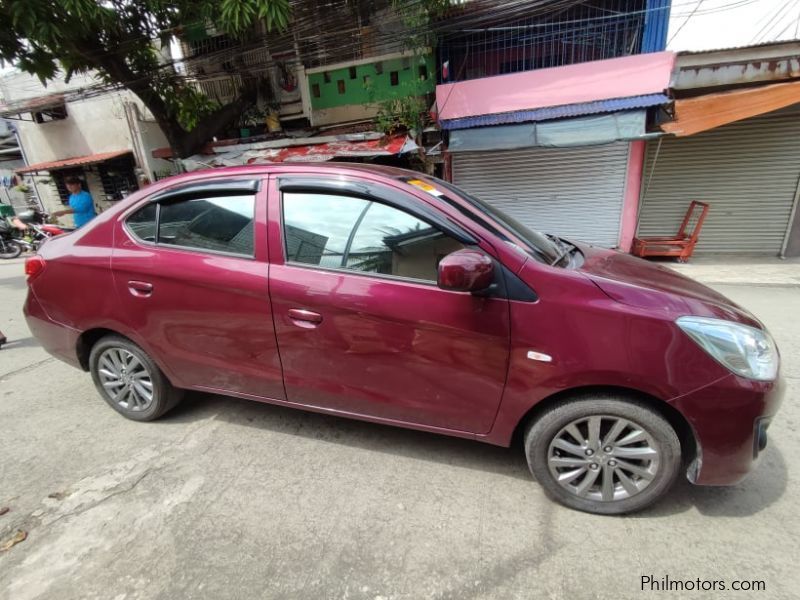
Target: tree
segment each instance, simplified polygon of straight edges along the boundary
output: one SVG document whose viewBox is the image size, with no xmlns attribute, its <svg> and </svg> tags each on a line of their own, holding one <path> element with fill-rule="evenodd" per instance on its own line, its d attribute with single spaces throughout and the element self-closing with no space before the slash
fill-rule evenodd
<svg viewBox="0 0 800 600">
<path fill-rule="evenodd" d="M 286 28 L 289 20 L 289 0 L 0 0 L 0 12 L 3 16 L 3 26 L 0 30 L 0 60 L 39 77 L 44 84 L 63 71 L 68 79 L 75 73 L 94 71 L 108 86 L 124 86 L 139 97 L 155 118 L 178 157 L 185 157 L 197 152 L 209 139 L 225 129 L 245 110 L 257 101 L 257 81 L 245 79 L 237 98 L 227 105 L 220 106 L 184 82 L 169 65 L 163 65 L 156 43 L 164 45 L 186 25 L 213 22 L 217 29 L 238 38 L 245 36 L 256 22 L 263 21 L 269 30 Z"/>
</svg>

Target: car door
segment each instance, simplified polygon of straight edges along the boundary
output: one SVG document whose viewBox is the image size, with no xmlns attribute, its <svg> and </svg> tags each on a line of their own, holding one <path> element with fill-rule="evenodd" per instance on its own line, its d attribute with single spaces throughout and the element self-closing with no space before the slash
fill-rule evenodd
<svg viewBox="0 0 800 600">
<path fill-rule="evenodd" d="M 186 185 L 156 195 L 126 214 L 118 223 L 112 260 L 112 270 L 121 311 L 127 324 L 153 352 L 180 386 L 222 391 L 281 400 L 285 397 L 268 292 L 268 264 L 266 260 L 266 190 L 261 190 L 261 179 L 215 180 Z"/>
<path fill-rule="evenodd" d="M 509 348 L 509 307 L 507 299 L 444 291 L 436 286 L 437 263 L 443 256 L 477 242 L 425 203 L 400 188 L 389 185 L 320 177 L 274 176 L 270 185 L 270 292 L 287 396 L 291 402 L 386 420 L 475 433 L 489 432 L 498 408 L 506 378 Z"/>
</svg>

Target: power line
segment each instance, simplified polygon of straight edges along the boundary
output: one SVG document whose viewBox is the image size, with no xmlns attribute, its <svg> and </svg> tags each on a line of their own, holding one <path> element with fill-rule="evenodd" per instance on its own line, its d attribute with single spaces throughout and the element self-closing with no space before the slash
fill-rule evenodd
<svg viewBox="0 0 800 600">
<path fill-rule="evenodd" d="M 337 56 L 350 54 L 356 59 L 380 49 L 384 54 L 403 50 L 408 35 L 405 30 L 394 32 L 368 42 L 361 36 L 361 28 L 357 26 L 342 30 L 330 28 L 330 33 L 321 33 L 319 29 L 320 12 L 302 2 L 293 2 L 294 6 L 300 7 L 290 25 L 289 31 L 282 33 L 272 32 L 215 52 L 166 61 L 157 69 L 180 81 L 187 82 L 208 80 L 232 74 L 224 70 L 216 70 L 202 75 L 195 72 L 192 76 L 187 77 L 173 74 L 176 63 L 184 63 L 189 68 L 213 62 L 225 63 L 250 52 L 263 50 L 275 55 L 274 49 L 291 48 L 304 44 L 318 47 L 321 53 L 335 46 Z M 584 2 L 577 0 L 562 0 L 558 2 L 540 0 L 536 2 L 523 1 L 496 3 L 491 11 L 462 11 L 458 16 L 448 17 L 446 26 L 433 22 L 424 30 L 428 33 L 444 32 L 452 34 L 463 34 L 465 29 L 520 16 L 550 18 Z M 66 93 L 72 96 L 93 96 L 137 84 L 152 79 L 152 73 L 135 79 L 109 84 L 99 83 Z M 693 15 L 727 10 L 751 3 L 756 0 L 737 0 L 728 4 L 710 8 L 705 11 L 699 10 L 704 0 L 699 0 L 685 21 L 672 37 L 670 42 Z M 630 14 L 642 14 L 670 9 L 668 7 L 656 8 L 574 20 L 563 22 L 578 25 L 601 21 L 610 18 L 620 18 Z M 275 59 L 269 59 L 244 66 L 248 69 L 255 72 L 263 72 L 275 66 Z M 111 51 L 95 54 L 94 58 L 119 54 L 127 48 L 123 44 Z M 407 9 L 421 6 L 422 0 L 413 0 L 403 5 Z M 304 61 L 302 55 L 284 62 L 294 64 Z M 343 36 L 352 38 L 349 43 L 338 43 Z M 163 32 L 178 32 L 178 25 Z M 315 63 L 325 60 L 318 55 Z M 539 15 L 531 14 L 532 10 L 540 11 Z M 334 2 L 324 6 L 342 5 Z M 349 14 L 344 15 L 346 20 L 353 16 Z M 545 35 L 532 39 L 544 39 Z M 248 75 L 239 71 L 237 75 Z M 403 18 L 395 14 L 399 21 Z"/>
<path fill-rule="evenodd" d="M 797 0 L 786 0 L 783 5 L 780 6 L 769 20 L 754 36 L 751 41 L 755 43 L 765 40 L 769 32 L 774 27 L 773 22 L 775 25 L 779 24 L 783 14 L 785 12 L 790 8 L 792 4 L 796 4 Z"/>
<path fill-rule="evenodd" d="M 686 18 L 683 22 L 668 40 L 667 45 L 669 45 L 675 38 L 690 20 L 695 14 L 704 1 L 705 0 L 698 0 L 698 1 L 694 9 Z"/>
<path fill-rule="evenodd" d="M 305 3 L 301 1 L 292 3 L 300 9 L 299 13 L 306 13 L 304 17 L 294 19 L 291 24 L 291 32 L 287 34 L 268 34 L 257 39 L 244 50 L 239 44 L 232 49 L 165 62 L 161 68 L 174 66 L 177 61 L 190 64 L 194 61 L 199 62 L 208 62 L 212 60 L 226 61 L 240 52 L 260 49 L 272 39 L 280 45 L 282 36 L 291 35 L 298 42 L 309 42 L 323 46 L 329 38 L 341 37 L 343 33 L 358 39 L 360 30 L 357 26 L 344 31 L 340 30 L 320 35 L 317 11 L 310 11 Z M 528 16 L 532 7 L 551 9 L 546 13 L 541 13 L 541 17 L 550 17 L 583 2 L 573 0 L 564 0 L 554 3 L 545 1 L 533 2 L 527 1 L 505 2 L 494 8 L 488 16 L 478 11 L 477 15 L 468 13 L 448 19 L 448 24 L 443 31 L 452 31 L 459 26 L 474 26 L 478 24 L 476 20 L 495 20 L 516 16 L 523 8 Z M 609 18 L 620 18 L 628 15 L 667 10 L 670 7 L 659 7 L 651 9 L 647 9 L 597 17 L 592 17 L 562 22 L 573 24 L 589 23 Z M 388 47 L 395 51 L 399 50 L 407 36 L 405 31 L 381 38 L 377 43 Z M 348 45 L 340 46 L 340 54 L 351 53 L 356 57 L 367 49 L 362 40 L 355 39 Z M 116 49 L 106 52 L 89 54 L 89 58 L 97 59 L 125 52 L 130 47 L 122 43 Z M 714 12 L 744 5 L 756 0 L 739 0 L 730 4 L 713 8 Z M 404 5 L 407 11 L 421 5 L 422 0 L 412 0 Z M 177 32 L 181 25 L 159 31 L 159 33 Z M 699 1 L 690 15 L 697 13 L 702 0 Z M 435 26 L 429 28 L 430 34 L 439 29 Z M 121 82 L 126 85 L 132 81 Z M 455 32 L 463 33 L 463 29 Z M 131 41 L 127 44 L 139 43 Z"/>
</svg>

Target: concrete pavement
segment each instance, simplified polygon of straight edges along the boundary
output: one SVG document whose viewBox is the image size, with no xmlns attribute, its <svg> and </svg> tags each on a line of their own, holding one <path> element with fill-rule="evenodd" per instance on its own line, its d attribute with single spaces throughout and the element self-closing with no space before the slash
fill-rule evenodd
<svg viewBox="0 0 800 600">
<path fill-rule="evenodd" d="M 694 258 L 688 263 L 682 264 L 669 260 L 662 263 L 685 275 L 711 285 L 736 285 L 740 284 L 755 285 L 766 287 L 800 287 L 800 258 L 780 259 L 776 257 L 735 257 L 713 256 L 707 257 Z"/>
<path fill-rule="evenodd" d="M 719 290 L 752 310 L 771 328 L 782 350 L 789 389 L 782 411 L 770 429 L 771 443 L 756 473 L 732 489 L 696 488 L 681 480 L 666 500 L 644 513 L 622 518 L 603 518 L 570 511 L 549 501 L 529 475 L 521 451 L 318 415 L 240 400 L 194 394 L 163 420 L 146 425 L 123 420 L 98 397 L 88 376 L 48 357 L 29 335 L 20 312 L 25 286 L 19 261 L 0 261 L 0 327 L 13 341 L 0 351 L 0 504 L 12 510 L 0 518 L 0 544 L 20 528 L 29 538 L 0 555 L 0 600 L 287 598 L 417 599 L 518 598 L 797 598 L 800 578 L 794 565 L 799 533 L 800 468 L 792 461 L 800 452 L 800 412 L 795 401 L 800 390 L 800 289 L 792 287 L 717 286 Z M 765 581 L 766 592 L 668 594 L 640 590 L 642 575 L 656 578 Z"/>
</svg>

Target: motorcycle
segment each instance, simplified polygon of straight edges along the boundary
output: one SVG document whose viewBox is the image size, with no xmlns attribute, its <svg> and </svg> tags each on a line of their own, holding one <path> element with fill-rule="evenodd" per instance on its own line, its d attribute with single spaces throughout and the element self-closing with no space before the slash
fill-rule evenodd
<svg viewBox="0 0 800 600">
<path fill-rule="evenodd" d="M 55 225 L 48 224 L 49 215 L 34 209 L 27 211 L 21 213 L 15 217 L 10 217 L 8 220 L 15 234 L 14 239 L 23 249 L 35 252 L 46 240 L 57 235 L 61 235 L 72 230 Z"/>
<path fill-rule="evenodd" d="M 14 237 L 12 226 L 4 219 L 0 219 L 0 259 L 12 259 L 18 257 L 22 252 L 24 248 Z"/>
</svg>

